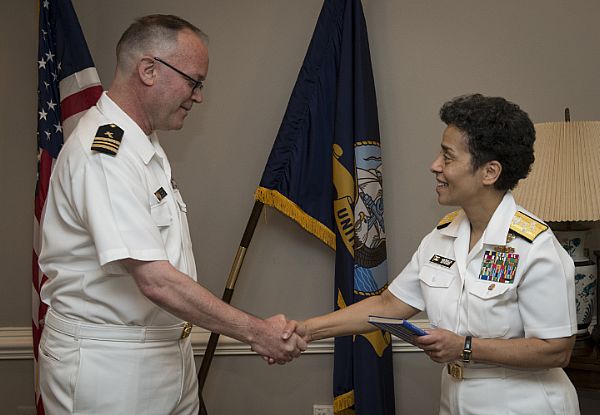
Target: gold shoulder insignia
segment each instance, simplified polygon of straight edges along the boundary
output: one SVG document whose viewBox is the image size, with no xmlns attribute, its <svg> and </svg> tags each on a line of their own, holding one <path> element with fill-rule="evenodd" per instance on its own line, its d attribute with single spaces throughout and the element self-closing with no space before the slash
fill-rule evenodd
<svg viewBox="0 0 600 415">
<path fill-rule="evenodd" d="M 518 235 L 531 242 L 540 234 L 548 229 L 547 225 L 535 219 L 520 211 L 517 211 L 513 218 L 510 226 L 510 230 Z"/>
<path fill-rule="evenodd" d="M 114 156 L 117 154 L 124 132 L 122 129 L 115 124 L 107 124 L 99 127 L 97 131 L 91 147 L 92 150 Z"/>
<path fill-rule="evenodd" d="M 454 211 L 446 215 L 439 221 L 437 225 L 437 229 L 442 229 L 449 225 L 456 217 L 459 213 L 461 209 Z"/>
</svg>

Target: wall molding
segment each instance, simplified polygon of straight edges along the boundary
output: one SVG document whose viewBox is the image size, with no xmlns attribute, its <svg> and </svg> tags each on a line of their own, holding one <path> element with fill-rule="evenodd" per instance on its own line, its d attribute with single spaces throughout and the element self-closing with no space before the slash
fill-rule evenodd
<svg viewBox="0 0 600 415">
<path fill-rule="evenodd" d="M 27 326 L 22 327 L 0 327 L 0 360 L 24 360 L 33 359 L 32 340 L 31 328 Z M 225 336 L 221 336 L 216 350 L 214 355 L 255 355 L 248 345 L 234 339 Z M 203 356 L 211 333 L 198 327 L 194 327 L 191 335 L 194 354 L 197 356 Z M 333 339 L 325 339 L 317 341 L 311 343 L 304 354 L 333 354 L 334 348 L 334 343 Z M 393 336 L 392 349 L 393 353 L 412 352 L 421 352 L 421 349 L 411 345 Z M 420 320 L 410 320 L 418 326 L 424 328 L 429 327 L 429 322 L 425 319 Z"/>
</svg>

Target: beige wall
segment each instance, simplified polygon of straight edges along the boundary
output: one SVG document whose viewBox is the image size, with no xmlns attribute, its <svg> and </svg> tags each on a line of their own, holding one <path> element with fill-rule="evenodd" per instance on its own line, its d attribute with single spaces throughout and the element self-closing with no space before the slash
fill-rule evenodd
<svg viewBox="0 0 600 415">
<path fill-rule="evenodd" d="M 3 288 L 0 294 L 0 326 L 21 325 L 30 325 L 31 305 L 31 270 L 33 199 L 36 171 L 36 128 L 37 50 L 35 10 L 33 1 L 22 2 L 12 1 L 10 5 L 3 3 L 0 7 L 4 22 L 0 26 L 0 142 L 0 187 L 4 196 L 0 204 L 0 262 L 2 266 L 0 273 Z"/>
<path fill-rule="evenodd" d="M 600 119 L 600 51 L 598 47 L 600 3 L 594 0 L 509 0 L 503 1 L 363 0 L 368 27 L 377 89 L 385 172 L 386 217 L 390 278 L 400 272 L 420 240 L 445 210 L 436 205 L 433 179 L 427 167 L 437 151 L 443 126 L 436 116 L 441 103 L 454 96 L 470 92 L 502 95 L 520 104 L 536 122 L 560 120 L 565 106 L 570 106 L 573 120 Z M 160 134 L 189 209 L 190 223 L 201 282 L 219 296 L 254 200 L 252 196 L 267 158 L 320 10 L 322 0 L 176 1 L 73 0 L 103 83 L 107 88 L 114 66 L 114 45 L 125 28 L 135 16 L 157 12 L 178 14 L 197 24 L 210 35 L 210 67 L 204 102 L 189 116 L 183 131 Z M 0 88 L 2 218 L 0 230 L 1 279 L 4 287 L 0 292 L 0 326 L 28 326 L 30 322 L 30 247 L 35 160 L 36 17 L 34 1 L 13 0 L 2 4 Z M 303 318 L 332 308 L 333 253 L 278 213 L 267 210 L 257 229 L 232 303 L 263 317 L 282 311 L 294 318 Z M 268 367 L 253 356 L 217 357 L 206 387 L 206 398 L 211 414 L 262 413 L 310 414 L 313 403 L 326 403 L 330 400 L 331 354 L 308 355 L 288 367 Z M 418 353 L 396 353 L 398 413 L 435 413 L 437 406 L 439 368 Z M 0 361 L 0 413 L 16 413 L 16 406 L 30 406 L 31 361 Z M 412 398 L 423 397 L 426 406 L 416 412 Z M 587 396 L 584 404 L 593 405 L 594 397 Z"/>
</svg>

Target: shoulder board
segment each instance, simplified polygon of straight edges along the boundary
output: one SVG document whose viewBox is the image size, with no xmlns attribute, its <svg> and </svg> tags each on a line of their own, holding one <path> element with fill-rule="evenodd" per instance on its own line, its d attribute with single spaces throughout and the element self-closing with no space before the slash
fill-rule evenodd
<svg viewBox="0 0 600 415">
<path fill-rule="evenodd" d="M 456 210 L 446 215 L 439 221 L 437 225 L 437 229 L 442 229 L 449 225 L 456 217 L 459 214 L 460 210 Z"/>
<path fill-rule="evenodd" d="M 531 242 L 540 234 L 548 229 L 548 225 L 544 224 L 543 222 L 539 221 L 520 211 L 517 211 L 513 218 L 510 226 L 510 230 L 518 235 Z"/>
<path fill-rule="evenodd" d="M 114 156 L 117 154 L 124 132 L 122 129 L 115 124 L 107 124 L 99 127 L 97 131 L 91 147 L 92 150 Z"/>
</svg>

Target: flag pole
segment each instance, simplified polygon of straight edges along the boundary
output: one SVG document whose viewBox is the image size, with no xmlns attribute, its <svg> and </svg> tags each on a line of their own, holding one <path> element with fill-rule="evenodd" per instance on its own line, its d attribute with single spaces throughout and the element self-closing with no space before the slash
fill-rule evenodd
<svg viewBox="0 0 600 415">
<path fill-rule="evenodd" d="M 252 210 L 231 268 L 225 288 L 222 296 L 222 300 L 229 304 L 233 295 L 235 285 L 248 248 L 252 238 L 260 216 L 264 204 L 256 199 Z M 207 415 L 207 411 L 202 396 L 202 392 L 220 335 L 213 332 L 210 336 L 198 375 L 198 391 L 200 402 L 199 415 Z"/>
</svg>

